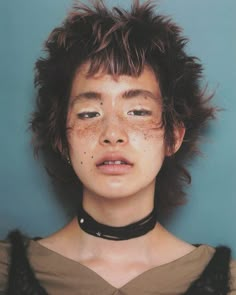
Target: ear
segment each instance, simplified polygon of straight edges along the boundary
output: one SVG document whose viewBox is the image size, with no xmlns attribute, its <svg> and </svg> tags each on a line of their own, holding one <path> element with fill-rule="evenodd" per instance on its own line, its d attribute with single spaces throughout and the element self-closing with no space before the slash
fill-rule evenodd
<svg viewBox="0 0 236 295">
<path fill-rule="evenodd" d="M 170 156 L 174 154 L 178 151 L 182 144 L 184 137 L 186 129 L 185 128 L 183 125 L 184 124 L 179 125 L 174 128 L 174 133 L 175 143 L 173 149 L 170 149 L 168 146 L 166 152 L 166 156 Z"/>
<path fill-rule="evenodd" d="M 55 150 L 60 153 L 63 158 L 67 159 L 67 158 L 69 154 L 69 153 L 68 149 L 64 147 L 63 149 L 63 145 L 62 142 L 60 139 L 56 142 L 55 146 Z"/>
</svg>

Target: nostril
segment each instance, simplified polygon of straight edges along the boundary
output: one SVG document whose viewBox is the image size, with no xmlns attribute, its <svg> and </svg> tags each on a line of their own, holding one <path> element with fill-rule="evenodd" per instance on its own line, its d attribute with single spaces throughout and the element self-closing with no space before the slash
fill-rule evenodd
<svg viewBox="0 0 236 295">
<path fill-rule="evenodd" d="M 119 139 L 118 138 L 117 143 L 121 143 L 125 141 L 121 140 L 123 139 Z"/>
<path fill-rule="evenodd" d="M 103 142 L 107 144 L 111 143 L 113 141 L 106 139 L 104 139 Z M 118 143 L 122 143 L 125 141 L 123 139 L 119 139 L 115 141 L 113 142 L 116 143 L 114 142 Z"/>
</svg>

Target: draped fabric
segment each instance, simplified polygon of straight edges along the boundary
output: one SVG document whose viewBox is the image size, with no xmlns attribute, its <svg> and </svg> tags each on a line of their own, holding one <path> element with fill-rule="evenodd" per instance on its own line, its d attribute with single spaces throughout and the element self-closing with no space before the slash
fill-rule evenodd
<svg viewBox="0 0 236 295">
<path fill-rule="evenodd" d="M 170 295 L 174 294 L 203 295 L 211 294 L 218 295 L 230 294 L 236 295 L 235 286 L 232 286 L 232 281 L 230 269 L 230 249 L 222 246 L 215 248 L 205 245 L 201 245 L 192 252 L 181 258 L 175 261 L 159 267 L 156 267 L 140 275 L 136 278 L 132 280 L 123 287 L 118 289 L 112 286 L 97 274 L 86 267 L 78 263 L 60 255 L 42 246 L 38 243 L 22 236 L 20 232 L 16 231 L 9 234 L 9 239 L 10 243 L 6 244 L 5 263 L 8 255 L 8 260 L 7 275 L 5 279 L 5 291 L 1 291 L 1 283 L 3 280 L 0 269 L 0 294 L 15 295 L 30 295 L 63 294 L 70 295 L 74 294 L 83 295 L 88 294 L 115 295 L 167 294 Z M 0 246 L 0 268 L 3 266 L 1 254 L 1 243 Z M 59 262 L 56 268 L 51 267 L 55 262 Z"/>
</svg>

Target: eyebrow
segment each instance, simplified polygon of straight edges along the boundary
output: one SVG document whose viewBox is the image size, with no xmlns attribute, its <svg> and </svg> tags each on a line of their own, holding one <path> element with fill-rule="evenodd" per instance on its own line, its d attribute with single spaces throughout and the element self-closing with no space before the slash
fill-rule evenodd
<svg viewBox="0 0 236 295">
<path fill-rule="evenodd" d="M 156 100 L 158 98 L 152 92 L 144 89 L 131 89 L 127 91 L 126 91 L 123 93 L 122 93 L 121 97 L 125 99 L 134 98 L 140 96 L 149 97 Z M 72 105 L 78 101 L 85 100 L 96 100 L 98 101 L 102 99 L 102 94 L 98 92 L 89 91 L 87 92 L 83 92 L 79 94 L 72 98 L 72 100 L 71 105 Z"/>
<path fill-rule="evenodd" d="M 156 95 L 155 95 L 150 91 L 142 89 L 131 89 L 129 90 L 124 92 L 122 95 L 123 98 L 134 98 L 139 96 L 143 96 L 147 97 L 147 96 L 153 99 L 157 99 Z"/>
<path fill-rule="evenodd" d="M 77 101 L 88 100 L 101 100 L 101 96 L 102 97 L 101 93 L 90 91 L 88 92 L 84 92 L 77 95 L 73 97 L 72 96 L 72 100 L 70 104 L 72 107 Z"/>
</svg>

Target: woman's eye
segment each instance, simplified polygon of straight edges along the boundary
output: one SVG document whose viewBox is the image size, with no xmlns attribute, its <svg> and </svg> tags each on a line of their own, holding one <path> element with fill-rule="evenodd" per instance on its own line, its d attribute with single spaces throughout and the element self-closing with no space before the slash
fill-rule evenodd
<svg viewBox="0 0 236 295">
<path fill-rule="evenodd" d="M 78 113 L 77 115 L 79 119 L 87 119 L 97 117 L 101 115 L 97 112 L 81 112 L 83 113 Z"/>
<path fill-rule="evenodd" d="M 128 115 L 141 116 L 147 116 L 151 115 L 151 111 L 147 110 L 131 110 L 133 111 L 129 111 L 128 114 Z"/>
</svg>

